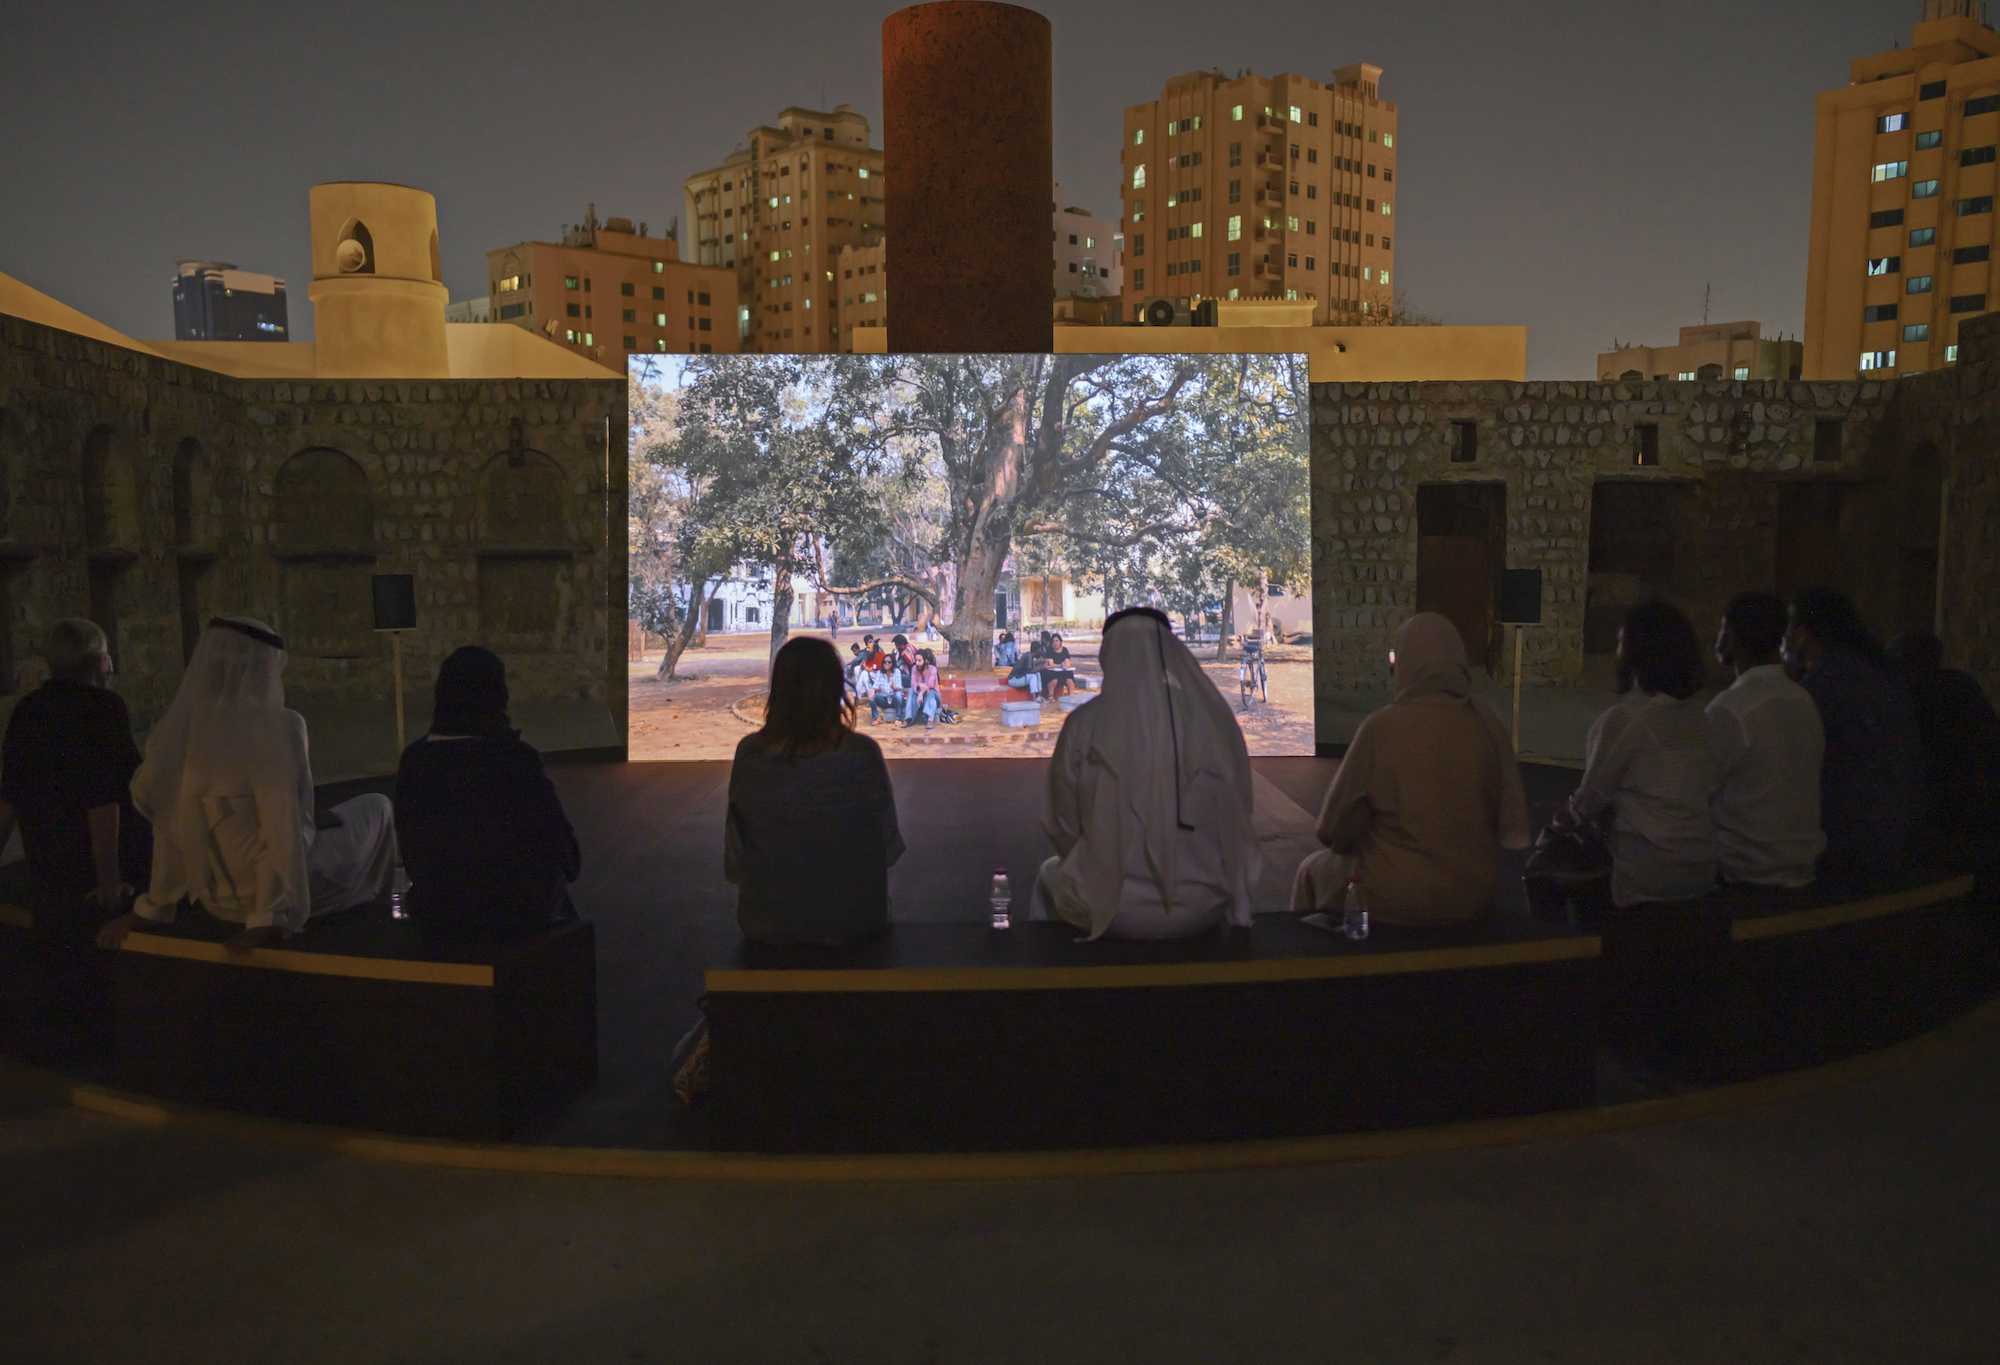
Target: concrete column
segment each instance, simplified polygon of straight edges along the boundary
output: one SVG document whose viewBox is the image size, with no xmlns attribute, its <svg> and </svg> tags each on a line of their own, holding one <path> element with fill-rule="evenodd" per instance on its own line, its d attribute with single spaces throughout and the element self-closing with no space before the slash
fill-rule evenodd
<svg viewBox="0 0 2000 1365">
<path fill-rule="evenodd" d="M 1052 34 L 1049 19 L 1031 10 L 988 0 L 943 0 L 894 12 L 883 23 L 884 128 L 888 345 L 894 352 L 1047 352 L 1053 349 L 1052 222 Z"/>
</svg>

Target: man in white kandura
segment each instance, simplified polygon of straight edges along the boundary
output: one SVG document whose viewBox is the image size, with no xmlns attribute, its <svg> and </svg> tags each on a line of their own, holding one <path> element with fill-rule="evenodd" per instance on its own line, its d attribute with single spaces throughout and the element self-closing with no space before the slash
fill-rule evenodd
<svg viewBox="0 0 2000 1365">
<path fill-rule="evenodd" d="M 357 906 L 380 897 L 394 871 L 396 849 L 391 802 L 379 794 L 361 795 L 333 808 L 336 827 L 317 830 L 304 717 L 284 706 L 282 675 L 287 659 L 282 639 L 261 622 L 245 617 L 216 617 L 205 628 L 171 705 L 152 731 L 131 788 L 136 807 L 154 824 L 155 840 L 150 888 L 137 899 L 133 912 L 108 923 L 98 937 L 104 947 L 116 947 L 134 927 L 171 921 L 183 898 L 245 929 L 228 943 L 232 951 L 247 951 L 272 938 L 297 933 L 310 918 Z"/>
<path fill-rule="evenodd" d="M 1227 704 L 1160 611 L 1142 608 L 1118 612 L 1107 621 L 1100 653 L 1104 682 L 1102 693 L 1073 712 L 1062 729 L 1050 767 L 1045 826 L 1058 854 L 1041 865 L 1033 917 L 1061 919 L 1096 937 L 1169 938 L 1203 933 L 1223 923 L 1248 928 L 1262 856 L 1254 830 L 1252 776 L 1245 740 Z"/>
</svg>

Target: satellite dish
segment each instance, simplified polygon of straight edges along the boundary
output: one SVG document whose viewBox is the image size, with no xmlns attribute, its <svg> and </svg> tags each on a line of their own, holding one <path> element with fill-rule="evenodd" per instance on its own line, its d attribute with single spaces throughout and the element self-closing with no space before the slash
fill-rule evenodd
<svg viewBox="0 0 2000 1365">
<path fill-rule="evenodd" d="M 1174 303 L 1167 299 L 1156 299 L 1146 305 L 1143 316 L 1148 325 L 1156 327 L 1164 327 L 1173 325 L 1176 317 L 1176 309 Z"/>
</svg>

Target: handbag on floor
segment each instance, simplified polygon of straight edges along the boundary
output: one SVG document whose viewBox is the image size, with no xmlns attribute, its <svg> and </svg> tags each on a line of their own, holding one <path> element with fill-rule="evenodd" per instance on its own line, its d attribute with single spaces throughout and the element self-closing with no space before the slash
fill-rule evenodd
<svg viewBox="0 0 2000 1365">
<path fill-rule="evenodd" d="M 1608 879 L 1612 868 L 1612 855 L 1600 831 L 1593 824 L 1546 826 L 1538 837 L 1523 870 L 1524 880 L 1548 882 L 1566 889 Z"/>
</svg>

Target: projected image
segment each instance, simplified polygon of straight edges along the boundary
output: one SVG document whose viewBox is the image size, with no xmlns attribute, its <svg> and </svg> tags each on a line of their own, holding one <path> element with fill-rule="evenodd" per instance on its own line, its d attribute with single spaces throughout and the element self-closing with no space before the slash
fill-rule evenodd
<svg viewBox="0 0 2000 1365">
<path fill-rule="evenodd" d="M 829 636 L 847 663 L 863 726 L 894 757 L 1036 756 L 1050 753 L 1066 716 L 1095 693 L 1102 624 L 1118 608 L 1148 604 L 1167 613 L 1239 716 L 1253 755 L 1313 753 L 1306 368 L 1304 356 L 997 355 L 855 356 L 654 355 L 630 362 L 631 758 L 722 759 L 758 724 L 769 658 L 793 634 Z M 935 689 L 911 684 L 931 660 L 939 671 Z"/>
</svg>

